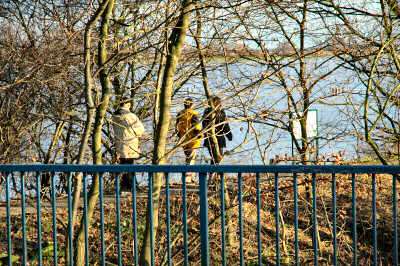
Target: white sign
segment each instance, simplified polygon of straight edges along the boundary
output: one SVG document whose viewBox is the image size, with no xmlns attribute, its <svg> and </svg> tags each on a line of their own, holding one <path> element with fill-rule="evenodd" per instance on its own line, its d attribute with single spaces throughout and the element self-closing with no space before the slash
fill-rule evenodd
<svg viewBox="0 0 400 266">
<path fill-rule="evenodd" d="M 316 137 L 318 132 L 317 131 L 317 110 L 313 109 L 308 111 L 307 124 L 307 137 Z M 302 138 L 301 131 L 300 119 L 294 119 L 293 121 L 293 125 L 294 135 L 296 139 L 300 139 Z M 302 113 L 299 114 L 302 115 Z"/>
</svg>

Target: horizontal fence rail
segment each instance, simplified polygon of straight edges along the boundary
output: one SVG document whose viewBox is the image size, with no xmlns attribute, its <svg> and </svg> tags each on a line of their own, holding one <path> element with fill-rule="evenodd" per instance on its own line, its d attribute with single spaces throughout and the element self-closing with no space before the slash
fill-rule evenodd
<svg viewBox="0 0 400 266">
<path fill-rule="evenodd" d="M 94 264 L 139 265 L 139 255 L 146 224 L 153 228 L 158 225 L 155 231 L 150 230 L 151 265 L 188 265 L 192 264 L 211 265 L 258 265 L 347 264 L 398 265 L 398 199 L 397 182 L 399 182 L 400 166 L 326 166 L 274 165 L 268 166 L 218 165 L 0 165 L 0 244 L 0 265 L 53 264 L 65 264 L 74 265 L 75 235 L 81 225 L 84 230 L 84 260 L 86 265 Z M 129 192 L 121 191 L 123 174 L 128 174 L 132 184 Z M 93 216 L 88 215 L 92 195 L 99 195 Z M 161 190 L 158 190 L 153 173 L 162 173 Z M 188 184 L 185 176 L 195 172 L 197 182 Z M 74 191 L 77 178 L 82 178 L 82 191 Z M 73 204 L 77 199 L 80 203 L 77 215 L 73 218 Z M 151 213 L 158 207 L 158 214 L 145 219 L 146 209 Z M 136 182 L 141 175 L 140 183 Z"/>
</svg>

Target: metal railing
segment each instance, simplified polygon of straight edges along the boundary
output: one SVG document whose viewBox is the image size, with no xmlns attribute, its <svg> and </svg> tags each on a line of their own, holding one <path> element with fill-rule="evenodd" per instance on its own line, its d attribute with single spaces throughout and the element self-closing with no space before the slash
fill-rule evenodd
<svg viewBox="0 0 400 266">
<path fill-rule="evenodd" d="M 382 256 L 378 246 L 377 177 L 384 174 L 385 180 L 391 176 L 392 217 L 390 249 L 393 255 L 390 259 L 392 265 L 398 265 L 398 229 L 397 183 L 400 166 L 247 166 L 225 165 L 218 166 L 206 165 L 191 166 L 121 165 L 0 165 L 0 172 L 3 176 L 4 186 L 1 201 L 5 200 L 6 218 L 6 234 L 0 234 L 1 238 L 6 235 L 7 243 L 7 257 L 3 258 L 11 266 L 13 262 L 13 255 L 17 253 L 21 257 L 18 264 L 26 265 L 30 258 L 27 253 L 27 233 L 28 227 L 26 223 L 27 199 L 36 201 L 36 239 L 32 240 L 37 243 L 36 258 L 39 265 L 43 265 L 43 250 L 42 237 L 43 233 L 41 179 L 42 173 L 51 173 L 50 194 L 53 251 L 51 263 L 57 265 L 60 254 L 57 212 L 58 211 L 56 195 L 57 173 L 64 173 L 67 178 L 67 187 L 68 231 L 66 240 L 69 244 L 68 254 L 73 258 L 73 242 L 71 222 L 72 218 L 72 197 L 73 173 L 83 173 L 83 216 L 85 232 L 85 262 L 89 264 L 89 223 L 87 215 L 88 187 L 95 177 L 94 173 L 98 173 L 99 183 L 100 243 L 99 252 L 102 266 L 107 263 L 107 253 L 105 239 L 104 210 L 104 178 L 107 173 L 115 176 L 115 202 L 117 241 L 117 258 L 115 264 L 123 265 L 121 245 L 122 238 L 121 231 L 119 177 L 121 173 L 129 172 L 134 180 L 136 173 L 147 173 L 149 177 L 154 173 L 165 173 L 163 194 L 165 198 L 165 212 L 166 238 L 165 251 L 167 264 L 172 265 L 171 219 L 170 182 L 173 174 L 178 173 L 181 177 L 181 183 L 183 238 L 183 265 L 189 264 L 188 235 L 187 185 L 185 179 L 185 174 L 191 172 L 197 173 L 199 183 L 195 186 L 200 206 L 200 216 L 194 217 L 200 224 L 199 232 L 201 241 L 200 255 L 202 265 L 210 265 L 210 256 L 215 250 L 210 251 L 209 226 L 209 201 L 210 193 L 209 182 L 212 178 L 216 185 L 213 192 L 219 194 L 220 242 L 218 264 L 224 265 L 228 263 L 226 242 L 227 234 L 226 215 L 229 207 L 224 204 L 227 189 L 237 200 L 237 217 L 230 217 L 237 219 L 237 231 L 234 236 L 238 238 L 238 264 L 245 265 L 248 259 L 245 253 L 244 234 L 244 222 L 248 220 L 243 211 L 243 198 L 249 196 L 243 192 L 244 183 L 250 178 L 255 197 L 256 213 L 255 237 L 256 255 L 252 260 L 253 264 L 262 265 L 268 263 L 271 256 L 265 256 L 265 244 L 263 240 L 266 233 L 263 227 L 261 212 L 264 211 L 263 197 L 267 191 L 273 193 L 273 213 L 275 217 L 275 245 L 274 264 L 280 265 L 282 258 L 281 250 L 283 241 L 292 241 L 289 237 L 282 239 L 281 233 L 282 227 L 280 219 L 281 206 L 280 198 L 285 190 L 285 196 L 292 195 L 291 203 L 293 215 L 285 220 L 293 222 L 293 251 L 287 263 L 299 265 L 305 263 L 300 257 L 304 244 L 300 247 L 299 206 L 299 195 L 306 191 L 298 187 L 309 184 L 312 188 L 309 199 L 311 227 L 312 248 L 308 253 L 312 254 L 312 262 L 317 266 L 321 258 L 322 247 L 319 246 L 319 231 L 318 224 L 320 220 L 317 205 L 319 200 L 317 191 L 319 187 L 318 176 L 325 175 L 325 185 L 330 186 L 330 213 L 324 213 L 331 218 L 331 259 L 330 264 L 338 265 L 338 234 L 346 234 L 338 230 L 337 219 L 343 219 L 342 214 L 337 213 L 338 184 L 337 178 L 341 175 L 346 175 L 351 182 L 351 186 L 346 189 L 351 196 L 345 204 L 350 204 L 349 219 L 351 223 L 347 233 L 351 235 L 351 263 L 357 266 L 359 256 L 357 231 L 359 230 L 357 219 L 357 194 L 358 176 L 368 174 L 368 185 L 371 189 L 372 232 L 370 242 L 372 253 L 371 264 L 377 265 Z M 129 264 L 138 265 L 138 214 L 137 204 L 138 194 L 135 182 L 132 182 L 132 227 L 129 229 L 133 235 L 132 256 Z M 148 177 L 146 189 L 150 212 L 153 207 L 153 179 Z M 18 228 L 13 227 L 12 219 L 21 223 L 22 239 L 13 243 Z M 160 244 L 154 243 L 154 235 L 151 233 L 151 263 L 155 264 L 154 249 Z M 11 202 L 17 198 L 21 213 L 14 215 Z M 234 181 L 228 182 L 225 173 L 233 174 Z M 29 181 L 24 177 L 34 173 L 34 178 Z M 10 176 L 19 173 L 19 182 Z M 151 216 L 148 222 L 152 229 L 154 221 Z M 33 189 L 34 193 L 28 193 L 28 185 Z M 285 178 L 285 187 L 279 184 Z M 265 184 L 272 180 L 267 190 Z M 11 191 L 12 184 L 17 193 Z M 378 216 L 387 216 L 387 212 Z M 68 264 L 73 265 L 72 258 Z M 5 219 L 0 217 L 3 224 Z M 269 178 L 264 177 L 269 173 Z"/>
</svg>

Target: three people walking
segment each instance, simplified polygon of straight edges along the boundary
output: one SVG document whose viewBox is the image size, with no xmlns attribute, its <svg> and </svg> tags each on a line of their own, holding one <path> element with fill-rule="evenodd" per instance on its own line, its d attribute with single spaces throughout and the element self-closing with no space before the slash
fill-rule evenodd
<svg viewBox="0 0 400 266">
<path fill-rule="evenodd" d="M 229 126 L 225 112 L 221 105 L 221 99 L 214 95 L 211 100 L 212 104 L 204 112 L 200 122 L 199 115 L 193 108 L 194 99 L 188 98 L 184 100 L 184 108 L 178 112 L 176 119 L 176 130 L 180 145 L 182 145 L 185 156 L 185 164 L 190 165 L 195 164 L 197 151 L 201 144 L 202 139 L 204 138 L 204 146 L 207 148 L 211 158 L 210 164 L 219 164 L 222 160 L 226 146 L 226 137 L 230 142 L 234 138 Z M 145 135 L 145 130 L 143 125 L 137 116 L 130 111 L 131 103 L 129 99 L 125 97 L 121 99 L 119 107 L 113 115 L 112 119 L 115 141 L 115 147 L 120 164 L 134 164 L 136 159 L 140 157 L 140 151 L 139 138 Z M 132 185 L 131 179 L 127 174 L 123 174 L 121 184 L 121 190 L 130 190 Z M 186 181 L 190 182 L 194 181 L 194 173 L 188 173 Z"/>
</svg>

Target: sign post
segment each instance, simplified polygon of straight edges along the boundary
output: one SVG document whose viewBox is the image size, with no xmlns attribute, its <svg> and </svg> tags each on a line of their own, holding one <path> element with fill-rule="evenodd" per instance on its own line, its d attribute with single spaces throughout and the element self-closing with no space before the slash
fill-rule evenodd
<svg viewBox="0 0 400 266">
<path fill-rule="evenodd" d="M 316 151 L 316 158 L 318 158 L 319 154 L 319 145 L 318 136 L 319 132 L 318 123 L 318 110 L 316 109 L 311 109 L 308 111 L 307 122 L 307 137 L 315 139 Z M 301 140 L 302 138 L 301 129 L 300 118 L 298 118 L 293 120 L 293 126 L 294 136 L 296 140 Z M 292 157 L 294 156 L 293 143 L 294 140 L 292 138 Z M 302 112 L 299 114 L 302 115 Z"/>
</svg>

